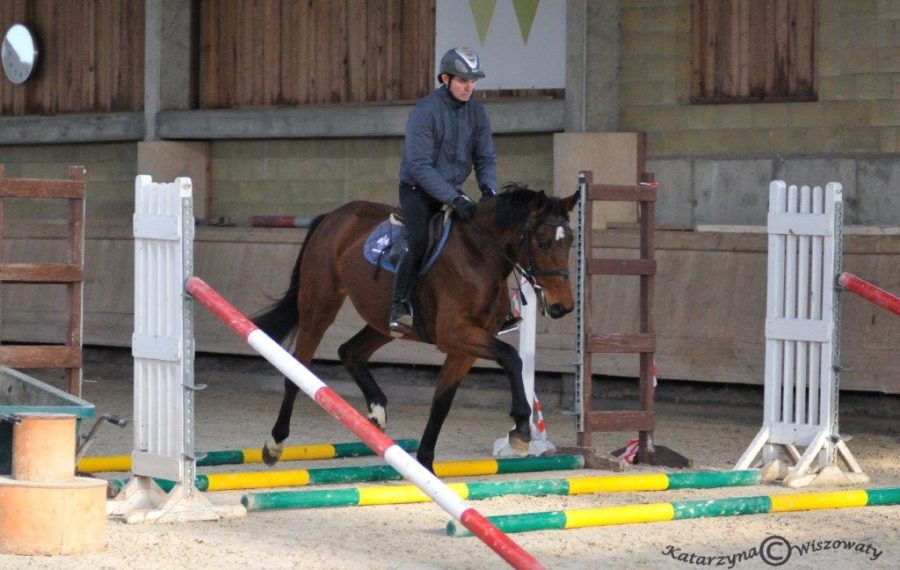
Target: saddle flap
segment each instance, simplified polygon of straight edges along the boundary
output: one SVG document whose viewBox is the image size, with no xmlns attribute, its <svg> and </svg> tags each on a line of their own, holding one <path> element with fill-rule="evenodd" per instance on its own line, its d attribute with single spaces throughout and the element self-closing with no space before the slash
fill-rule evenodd
<svg viewBox="0 0 900 570">
<path fill-rule="evenodd" d="M 364 258 L 371 264 L 379 267 L 391 273 L 395 273 L 398 259 L 405 240 L 405 230 L 399 210 L 394 210 L 387 219 L 374 228 L 364 243 L 363 252 Z M 452 225 L 452 220 L 449 215 L 450 209 L 445 209 L 435 214 L 429 221 L 429 245 L 424 256 L 424 261 L 418 271 L 419 276 L 424 275 L 432 267 L 445 243 Z"/>
</svg>

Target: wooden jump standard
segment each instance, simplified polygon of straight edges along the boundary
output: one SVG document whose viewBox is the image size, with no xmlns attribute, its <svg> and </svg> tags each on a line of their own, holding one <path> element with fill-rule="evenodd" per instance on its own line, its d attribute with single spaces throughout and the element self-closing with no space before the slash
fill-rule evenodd
<svg viewBox="0 0 900 570">
<path fill-rule="evenodd" d="M 656 336 L 654 330 L 654 296 L 657 267 L 655 259 L 655 205 L 658 185 L 651 174 L 645 175 L 641 184 L 631 186 L 594 184 L 592 171 L 581 171 L 578 182 L 581 193 L 579 213 L 579 238 L 576 243 L 577 259 L 576 334 L 576 450 L 592 454 L 592 432 L 611 432 L 638 431 L 639 444 L 634 463 L 675 467 L 690 467 L 691 461 L 674 450 L 654 444 L 655 413 L 654 402 L 656 376 L 655 365 Z M 593 328 L 591 315 L 594 290 L 591 277 L 597 275 L 638 276 L 640 281 L 639 314 L 639 331 L 628 333 L 600 333 Z M 592 355 L 596 354 L 629 353 L 639 355 L 639 400 L 637 409 L 620 411 L 592 411 Z M 598 201 L 635 202 L 638 208 L 640 243 L 640 259 L 594 258 L 593 253 L 593 204 Z M 622 469 L 619 460 L 608 460 L 605 468 Z M 593 455 L 588 467 L 600 467 L 601 457 Z M 573 448 L 562 448 L 560 452 L 571 452 Z M 624 450 L 617 450 L 613 455 L 619 455 Z"/>
<path fill-rule="evenodd" d="M 81 397 L 82 369 L 82 339 L 85 213 L 84 205 L 85 193 L 84 166 L 70 166 L 68 180 L 15 179 L 4 178 L 5 168 L 0 164 L 0 246 L 2 246 L 4 223 L 3 198 L 62 199 L 68 201 L 69 211 L 67 231 L 67 260 L 63 263 L 5 263 L 0 258 L 0 283 L 53 284 L 64 284 L 67 290 L 68 314 L 66 336 L 64 345 L 48 346 L 27 345 L 11 346 L 0 346 L 0 362 L 9 367 L 18 369 L 39 368 L 58 368 L 66 370 L 68 393 Z"/>
</svg>

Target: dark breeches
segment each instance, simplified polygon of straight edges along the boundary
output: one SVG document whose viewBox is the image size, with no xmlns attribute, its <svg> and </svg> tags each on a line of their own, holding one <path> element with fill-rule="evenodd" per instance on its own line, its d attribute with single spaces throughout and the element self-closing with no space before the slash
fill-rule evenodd
<svg viewBox="0 0 900 570">
<path fill-rule="evenodd" d="M 399 191 L 399 198 L 401 209 L 404 219 L 407 241 L 410 253 L 415 262 L 415 267 L 419 266 L 428 244 L 429 236 L 429 221 L 433 215 L 439 211 L 442 206 L 441 202 L 427 194 L 424 190 L 401 183 Z"/>
</svg>

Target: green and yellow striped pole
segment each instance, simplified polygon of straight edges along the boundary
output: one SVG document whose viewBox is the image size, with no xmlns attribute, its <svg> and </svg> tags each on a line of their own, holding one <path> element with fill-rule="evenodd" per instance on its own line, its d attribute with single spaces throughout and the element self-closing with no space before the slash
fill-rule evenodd
<svg viewBox="0 0 900 570">
<path fill-rule="evenodd" d="M 720 471 L 621 475 L 556 479 L 476 482 L 447 484 L 449 488 L 461 498 L 467 500 L 477 500 L 506 495 L 573 495 L 612 492 L 632 492 L 695 488 L 713 488 L 756 485 L 760 482 L 759 470 L 739 470 L 735 471 Z M 251 493 L 243 496 L 241 502 L 249 510 L 262 510 L 419 503 L 431 500 L 420 489 L 411 485 L 394 485 L 328 489 Z"/>
<path fill-rule="evenodd" d="M 348 442 L 350 443 L 316 444 L 284 447 L 280 461 L 322 460 L 326 459 L 371 456 L 375 455 L 368 446 L 360 442 Z M 197 461 L 197 466 L 211 466 L 262 463 L 261 448 L 246 448 L 237 450 L 210 451 Z M 79 461 L 77 471 L 85 473 L 126 472 L 131 470 L 131 456 L 98 456 L 84 458 Z M 419 441 L 415 439 L 402 439 L 395 442 L 404 450 L 410 452 L 417 450 Z"/>
<path fill-rule="evenodd" d="M 846 508 L 900 504 L 900 487 L 815 493 L 747 497 L 617 506 L 495 516 L 487 518 L 499 529 L 507 533 L 658 522 L 684 519 Z M 447 526 L 447 534 L 451 536 L 469 536 L 467 531 L 452 521 Z"/>
<path fill-rule="evenodd" d="M 195 487 L 201 491 L 212 491 L 301 486 L 320 484 L 327 484 L 398 480 L 404 478 L 396 469 L 388 465 L 346 467 L 274 471 L 223 473 L 199 475 L 195 478 Z M 434 462 L 435 474 L 439 477 L 456 477 L 557 470 L 584 469 L 584 458 L 579 455 L 550 456 Z M 156 480 L 162 489 L 167 492 L 175 485 L 170 481 Z M 124 488 L 127 480 L 111 480 L 109 484 L 115 488 Z"/>
</svg>

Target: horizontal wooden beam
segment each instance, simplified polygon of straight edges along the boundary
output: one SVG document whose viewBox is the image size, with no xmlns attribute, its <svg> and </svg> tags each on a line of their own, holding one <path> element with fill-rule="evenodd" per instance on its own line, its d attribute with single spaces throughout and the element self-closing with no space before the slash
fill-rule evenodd
<svg viewBox="0 0 900 570">
<path fill-rule="evenodd" d="M 82 360 L 81 347 L 65 346 L 51 346 L 17 345 L 15 346 L 0 346 L 0 362 L 11 368 L 80 368 Z"/>
<path fill-rule="evenodd" d="M 657 197 L 656 187 L 640 185 L 607 185 L 595 184 L 588 187 L 588 199 L 598 201 L 616 201 L 647 202 L 656 201 Z"/>
<path fill-rule="evenodd" d="M 589 336 L 587 346 L 587 350 L 592 353 L 645 353 L 654 352 L 656 345 L 655 341 L 656 337 L 655 333 L 611 333 L 607 334 L 597 334 Z"/>
<path fill-rule="evenodd" d="M 605 258 L 601 259 L 589 259 L 587 265 L 587 273 L 593 275 L 655 275 L 657 270 L 656 261 L 647 259 L 616 259 Z"/>
<path fill-rule="evenodd" d="M 15 179 L 0 179 L 0 198 L 7 197 L 40 198 L 81 199 L 85 198 L 85 182 L 81 180 L 47 180 L 19 178 Z"/>
<path fill-rule="evenodd" d="M 25 283 L 70 283 L 83 281 L 83 270 L 81 266 L 76 264 L 42 263 L 6 263 L 0 265 L 0 281 L 4 282 Z"/>
<path fill-rule="evenodd" d="M 380 137 L 403 136 L 412 105 L 333 105 L 321 106 L 311 105 L 296 107 L 271 107 L 244 109 L 163 110 L 156 115 L 159 135 L 165 139 L 200 139 L 207 140 L 230 139 L 258 139 L 342 137 Z M 490 117 L 491 129 L 494 135 L 520 133 L 551 133 L 565 130 L 565 101 L 561 99 L 537 100 L 513 100 L 485 101 L 484 105 Z"/>
<path fill-rule="evenodd" d="M 654 414 L 650 411 L 635 410 L 637 411 L 596 411 L 588 412 L 585 417 L 585 431 L 594 432 L 646 431 L 653 430 L 655 425 Z"/>
</svg>

